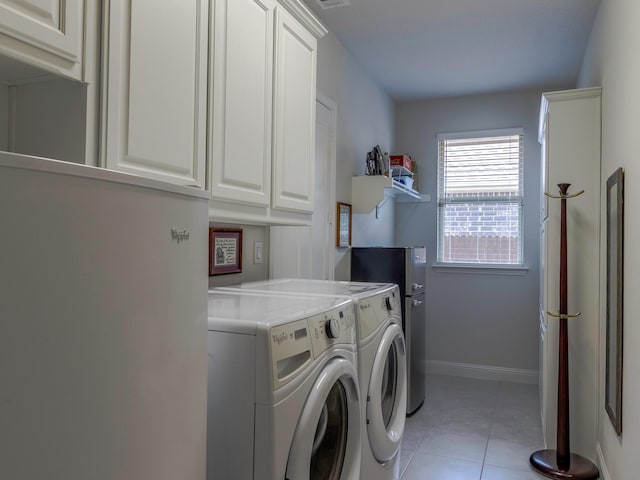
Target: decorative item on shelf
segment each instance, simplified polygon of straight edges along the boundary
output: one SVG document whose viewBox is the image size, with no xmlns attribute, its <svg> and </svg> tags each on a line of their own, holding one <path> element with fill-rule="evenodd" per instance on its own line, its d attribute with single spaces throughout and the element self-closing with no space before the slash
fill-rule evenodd
<svg viewBox="0 0 640 480">
<path fill-rule="evenodd" d="M 379 145 L 376 145 L 371 151 L 367 153 L 366 166 L 366 175 L 383 175 L 385 168 L 382 152 Z"/>
<path fill-rule="evenodd" d="M 389 156 L 389 161 L 391 176 L 395 181 L 412 190 L 417 190 L 416 173 L 416 164 L 409 154 L 403 154 L 401 155 L 393 155 Z"/>
<path fill-rule="evenodd" d="M 622 435 L 622 379 L 623 357 L 623 281 L 624 189 L 624 170 L 620 167 L 607 179 L 606 218 L 606 263 L 607 267 L 606 282 L 606 358 L 605 381 L 605 409 L 618 436 Z"/>
<path fill-rule="evenodd" d="M 336 233 L 336 247 L 347 247 L 351 246 L 352 232 L 352 205 L 347 203 L 337 202 L 337 221 L 338 227 Z"/>
<path fill-rule="evenodd" d="M 233 229 L 209 228 L 209 274 L 210 276 L 242 272 L 242 229 Z"/>
<path fill-rule="evenodd" d="M 390 155 L 390 165 L 393 166 L 402 167 L 409 171 L 409 172 L 413 172 L 413 162 L 410 155 L 405 154 L 401 155 Z"/>
<path fill-rule="evenodd" d="M 392 178 L 402 184 L 408 188 L 413 189 L 413 177 L 408 176 L 406 175 L 403 175 L 399 176 L 395 176 Z"/>
<path fill-rule="evenodd" d="M 567 263 L 567 237 L 566 200 L 583 194 L 584 190 L 574 194 L 568 194 L 569 183 L 558 184 L 560 195 L 556 196 L 546 193 L 548 197 L 561 199 L 560 254 L 559 308 L 557 313 L 546 312 L 550 317 L 558 318 L 559 324 L 558 365 L 557 439 L 557 450 L 540 450 L 533 453 L 530 457 L 530 464 L 536 472 L 546 477 L 556 479 L 595 480 L 599 478 L 598 468 L 588 459 L 580 455 L 570 452 L 569 392 L 568 357 L 568 319 L 577 317 L 581 314 L 568 314 Z"/>
</svg>

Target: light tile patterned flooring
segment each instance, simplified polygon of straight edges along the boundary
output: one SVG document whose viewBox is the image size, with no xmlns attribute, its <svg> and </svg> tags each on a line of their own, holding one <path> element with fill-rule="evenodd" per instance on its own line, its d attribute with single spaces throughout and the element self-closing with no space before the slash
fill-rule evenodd
<svg viewBox="0 0 640 480">
<path fill-rule="evenodd" d="M 419 411 L 407 419 L 401 454 L 401 480 L 538 480 L 543 479 L 530 469 L 528 460 L 531 453 L 543 447 L 538 391 L 537 385 L 533 385 L 442 376 L 428 376 L 426 386 L 426 401 Z"/>
</svg>

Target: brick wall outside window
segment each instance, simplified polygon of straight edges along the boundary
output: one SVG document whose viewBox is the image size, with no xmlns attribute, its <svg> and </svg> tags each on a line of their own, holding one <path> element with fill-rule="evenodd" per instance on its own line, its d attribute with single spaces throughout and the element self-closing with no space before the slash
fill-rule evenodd
<svg viewBox="0 0 640 480">
<path fill-rule="evenodd" d="M 515 203 L 467 203 L 447 204 L 444 209 L 443 228 L 443 261 L 465 263 L 470 262 L 491 263 L 518 263 L 518 238 L 520 209 L 519 204 Z"/>
</svg>

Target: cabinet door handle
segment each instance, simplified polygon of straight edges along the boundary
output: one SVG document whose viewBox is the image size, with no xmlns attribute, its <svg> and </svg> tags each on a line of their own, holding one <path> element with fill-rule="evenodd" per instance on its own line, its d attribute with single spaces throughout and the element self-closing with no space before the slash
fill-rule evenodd
<svg viewBox="0 0 640 480">
<path fill-rule="evenodd" d="M 412 288 L 415 292 L 415 290 L 422 289 L 424 286 L 424 284 L 417 283 L 413 283 L 412 286 Z"/>
<path fill-rule="evenodd" d="M 424 303 L 423 301 L 419 300 L 412 300 L 412 304 L 415 308 L 416 307 Z"/>
</svg>

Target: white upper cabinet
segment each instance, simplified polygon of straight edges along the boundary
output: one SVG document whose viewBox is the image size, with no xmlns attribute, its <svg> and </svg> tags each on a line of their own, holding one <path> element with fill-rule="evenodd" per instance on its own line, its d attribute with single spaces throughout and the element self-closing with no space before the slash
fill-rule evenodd
<svg viewBox="0 0 640 480">
<path fill-rule="evenodd" d="M 110 0 L 107 5 L 105 23 L 106 60 L 103 66 L 103 106 L 105 114 L 103 125 L 103 165 L 108 168 L 184 185 L 205 187 L 205 150 L 206 136 L 208 5 L 207 0 L 184 0 L 160 3 L 156 0 Z"/>
<path fill-rule="evenodd" d="M 268 207 L 270 202 L 272 99 L 273 57 L 273 23 L 275 0 L 215 0 L 213 19 L 210 71 L 211 87 L 210 105 L 211 125 L 209 141 L 211 181 L 210 188 L 213 198 L 224 199 Z"/>
<path fill-rule="evenodd" d="M 313 212 L 314 170 L 315 95 L 316 89 L 316 58 L 317 40 L 291 14 L 282 8 L 276 10 L 276 38 L 274 114 L 275 122 L 273 132 L 274 143 L 273 174 L 273 206 L 277 208 Z"/>
<path fill-rule="evenodd" d="M 212 195 L 210 214 L 211 220 L 273 224 L 309 224 L 313 209 L 314 139 L 316 83 L 316 59 L 317 39 L 327 32 L 304 4 L 296 0 L 215 0 L 210 49 L 210 80 L 209 185 Z"/>
<path fill-rule="evenodd" d="M 0 53 L 50 72 L 78 80 L 83 80 L 82 60 L 83 40 L 84 0 L 0 0 Z"/>
</svg>

